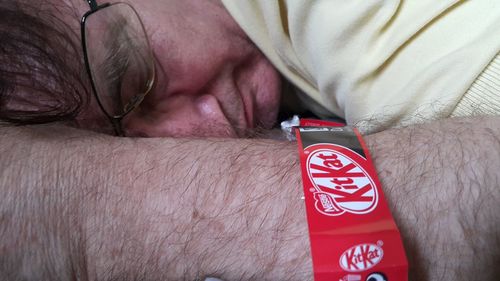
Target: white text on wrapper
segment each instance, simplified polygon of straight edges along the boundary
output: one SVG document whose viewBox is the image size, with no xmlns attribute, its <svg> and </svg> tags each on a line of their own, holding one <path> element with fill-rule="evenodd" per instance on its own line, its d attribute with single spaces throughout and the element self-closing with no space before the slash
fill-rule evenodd
<svg viewBox="0 0 500 281">
<path fill-rule="evenodd" d="M 349 272 L 360 272 L 365 271 L 375 266 L 382 261 L 383 256 L 384 252 L 381 246 L 382 242 L 381 241 L 377 244 L 371 244 L 369 243 L 356 245 L 346 250 L 341 256 L 339 262 L 340 266 L 345 270 Z"/>
<path fill-rule="evenodd" d="M 314 193 L 314 198 L 316 202 L 316 209 L 321 213 L 328 216 L 338 216 L 345 213 L 362 214 L 367 214 L 376 208 L 378 200 L 378 194 L 373 180 L 368 173 L 359 164 L 352 160 L 353 157 L 362 157 L 358 155 L 348 155 L 356 153 L 351 150 L 345 149 L 344 153 L 337 151 L 324 148 L 310 151 L 307 160 L 307 171 L 310 179 L 314 186 L 314 190 L 310 191 Z"/>
</svg>

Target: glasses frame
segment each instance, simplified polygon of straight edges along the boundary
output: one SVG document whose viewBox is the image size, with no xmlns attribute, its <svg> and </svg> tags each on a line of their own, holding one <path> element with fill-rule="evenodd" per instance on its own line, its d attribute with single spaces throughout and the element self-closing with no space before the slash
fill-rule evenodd
<svg viewBox="0 0 500 281">
<path fill-rule="evenodd" d="M 112 124 L 114 132 L 117 136 L 125 136 L 122 124 L 123 118 L 140 105 L 146 95 L 153 89 L 156 78 L 156 72 L 153 52 L 142 20 L 136 10 L 128 3 L 119 2 L 109 3 L 109 2 L 99 5 L 96 0 L 85 0 L 89 5 L 90 9 L 85 13 L 83 15 L 80 22 L 81 32 L 81 40 L 85 67 L 90 81 L 93 94 L 101 110 L 106 116 Z M 125 105 L 124 110 L 121 114 L 115 115 L 108 113 L 100 99 L 94 79 L 89 60 L 87 46 L 87 39 L 85 30 L 87 19 L 92 15 L 104 9 L 120 3 L 127 5 L 132 8 L 133 12 L 137 15 L 142 28 L 146 36 L 146 39 L 152 61 L 152 76 L 147 83 L 145 93 L 139 93 L 132 97 L 129 102 Z"/>
</svg>

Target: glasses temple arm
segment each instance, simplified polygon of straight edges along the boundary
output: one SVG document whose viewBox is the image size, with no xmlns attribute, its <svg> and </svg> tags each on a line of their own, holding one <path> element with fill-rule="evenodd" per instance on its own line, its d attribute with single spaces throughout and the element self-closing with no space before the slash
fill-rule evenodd
<svg viewBox="0 0 500 281">
<path fill-rule="evenodd" d="M 122 117 L 112 117 L 111 119 L 110 117 L 111 124 L 112 122 L 114 132 L 116 136 L 124 137 L 125 135 L 121 122 L 122 122 Z"/>
<path fill-rule="evenodd" d="M 96 0 L 87 0 L 85 1 L 89 4 L 90 8 L 92 11 L 98 8 L 98 4 L 97 4 Z"/>
</svg>

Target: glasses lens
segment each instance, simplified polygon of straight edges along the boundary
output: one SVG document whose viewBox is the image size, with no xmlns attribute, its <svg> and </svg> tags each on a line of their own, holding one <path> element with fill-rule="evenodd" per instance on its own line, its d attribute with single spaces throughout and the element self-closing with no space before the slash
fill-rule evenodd
<svg viewBox="0 0 500 281">
<path fill-rule="evenodd" d="M 117 3 L 99 10 L 87 17 L 85 25 L 86 50 L 92 76 L 99 101 L 106 113 L 111 116 L 122 116 L 141 100 L 143 95 L 149 92 L 155 78 L 154 60 L 144 27 L 137 13 L 130 5 L 123 3 Z"/>
</svg>

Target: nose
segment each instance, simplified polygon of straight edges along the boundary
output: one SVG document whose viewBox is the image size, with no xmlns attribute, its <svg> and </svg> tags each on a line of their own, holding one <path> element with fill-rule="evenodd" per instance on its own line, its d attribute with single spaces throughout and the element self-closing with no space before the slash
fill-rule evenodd
<svg viewBox="0 0 500 281">
<path fill-rule="evenodd" d="M 201 94 L 199 95 L 179 95 L 171 97 L 161 103 L 143 105 L 122 120 L 126 136 L 137 137 L 232 137 L 237 137 L 236 132 L 224 114 L 221 106 L 215 96 L 208 94 Z"/>
</svg>

